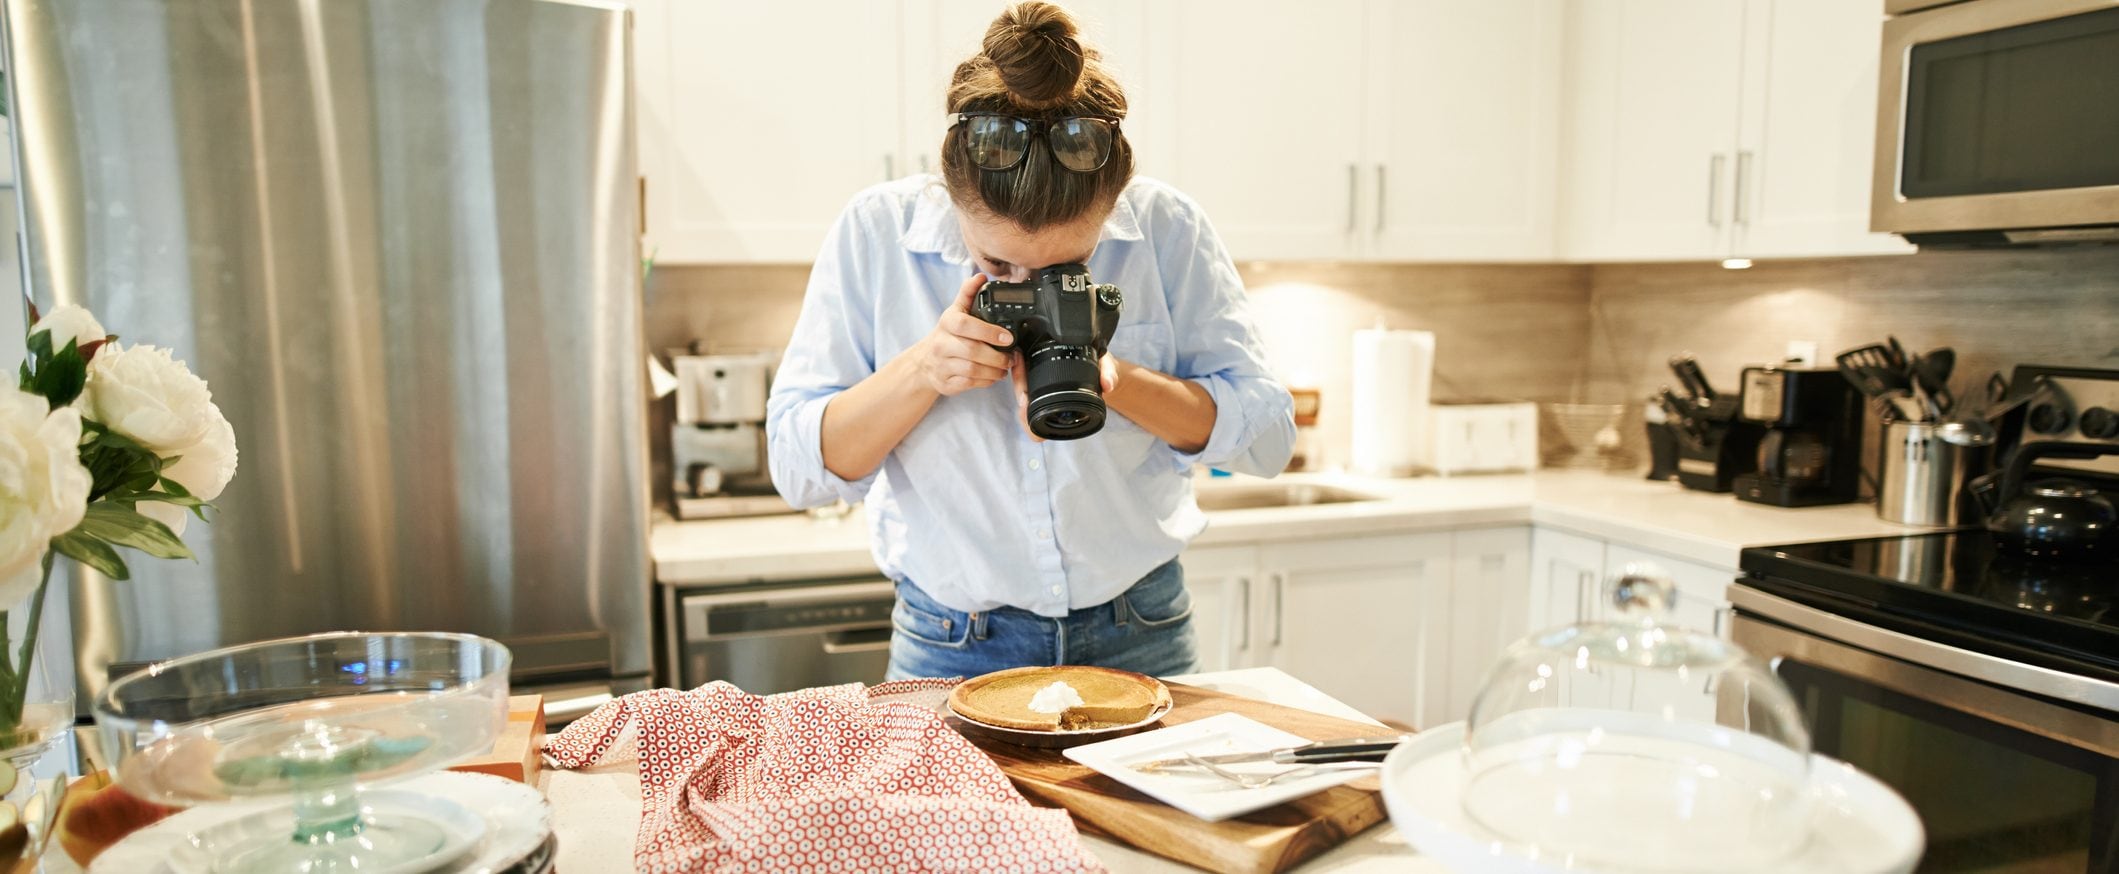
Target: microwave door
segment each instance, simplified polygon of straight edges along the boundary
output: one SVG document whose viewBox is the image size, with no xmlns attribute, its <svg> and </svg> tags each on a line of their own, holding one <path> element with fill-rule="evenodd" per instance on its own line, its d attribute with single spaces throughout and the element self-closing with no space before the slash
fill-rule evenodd
<svg viewBox="0 0 2119 874">
<path fill-rule="evenodd" d="M 2119 238 L 2119 112 L 2112 111 L 2119 94 L 2119 0 L 1972 0 L 1892 18 L 1884 27 L 1872 228 L 1911 235 L 1975 231 L 2049 231 L 2048 236 L 2079 239 Z"/>
</svg>

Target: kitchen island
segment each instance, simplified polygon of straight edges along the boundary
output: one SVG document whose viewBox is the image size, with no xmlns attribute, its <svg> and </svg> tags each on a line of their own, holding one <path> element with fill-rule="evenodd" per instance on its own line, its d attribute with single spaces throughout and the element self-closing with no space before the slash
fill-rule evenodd
<svg viewBox="0 0 2119 874">
<path fill-rule="evenodd" d="M 539 781 L 554 810 L 554 827 L 560 845 L 557 870 L 573 872 L 623 871 L 631 868 L 633 843 L 640 821 L 640 788 L 633 762 L 580 771 L 545 770 Z M 1278 669 L 1268 667 L 1171 677 L 1174 681 L 1363 722 L 1374 720 Z M 1303 871 L 1364 871 L 1439 874 L 1447 869 L 1414 853 L 1386 821 L 1294 870 Z M 1197 870 L 1102 838 L 1083 836 L 1083 843 L 1116 874 L 1164 874 Z"/>
</svg>

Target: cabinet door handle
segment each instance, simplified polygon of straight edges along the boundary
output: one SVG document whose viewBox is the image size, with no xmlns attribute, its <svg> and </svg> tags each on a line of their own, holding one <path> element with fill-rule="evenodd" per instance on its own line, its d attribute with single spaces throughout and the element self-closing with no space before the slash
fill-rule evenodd
<svg viewBox="0 0 2119 874">
<path fill-rule="evenodd" d="M 1272 593 L 1274 620 L 1270 644 L 1274 646 L 1280 646 L 1283 638 L 1284 616 L 1284 602 L 1285 574 L 1276 572 L 1272 577 Z"/>
<path fill-rule="evenodd" d="M 1596 581 L 1596 572 L 1584 569 L 1578 573 L 1578 606 L 1576 621 L 1586 621 L 1590 618 Z"/>
<path fill-rule="evenodd" d="M 1376 188 L 1374 234 L 1381 234 L 1385 227 L 1385 215 L 1386 169 L 1384 165 L 1379 163 L 1375 168 L 1376 176 Z"/>
<path fill-rule="evenodd" d="M 1718 607 L 1713 610 L 1712 617 L 1712 629 L 1714 636 L 1719 637 L 1723 636 L 1723 630 L 1726 616 L 1732 608 L 1728 607 Z"/>
<path fill-rule="evenodd" d="M 930 161 L 929 156 L 925 153 L 921 153 L 918 158 L 919 171 L 923 174 L 930 172 Z"/>
<path fill-rule="evenodd" d="M 884 181 L 891 181 L 895 179 L 895 166 L 894 155 L 886 152 L 883 156 Z"/>
<path fill-rule="evenodd" d="M 1748 225 L 1750 207 L 1748 194 L 1750 166 L 1752 162 L 1753 154 L 1750 150 L 1741 150 L 1737 153 L 1735 169 L 1735 190 L 1732 213 L 1734 223 L 1740 225 Z"/>
<path fill-rule="evenodd" d="M 1720 228 L 1722 224 L 1720 202 L 1720 180 L 1726 157 L 1722 152 L 1711 155 L 1707 204 L 1707 222 L 1711 227 Z"/>
<path fill-rule="evenodd" d="M 1246 576 L 1237 579 L 1240 589 L 1240 609 L 1236 614 L 1239 620 L 1239 633 L 1237 648 L 1240 651 L 1249 649 L 1250 643 L 1251 579 Z"/>
<path fill-rule="evenodd" d="M 1357 229 L 1357 211 L 1358 165 L 1350 162 L 1347 166 L 1347 198 L 1346 233 L 1351 234 L 1355 233 Z"/>
</svg>

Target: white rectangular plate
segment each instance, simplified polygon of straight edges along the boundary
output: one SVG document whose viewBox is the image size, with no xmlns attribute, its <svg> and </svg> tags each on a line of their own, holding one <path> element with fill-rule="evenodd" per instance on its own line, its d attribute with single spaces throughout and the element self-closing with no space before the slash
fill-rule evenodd
<svg viewBox="0 0 2119 874">
<path fill-rule="evenodd" d="M 1066 757 L 1171 806 L 1211 823 L 1300 798 L 1375 772 L 1366 770 L 1321 770 L 1312 775 L 1291 778 L 1256 789 L 1246 789 L 1200 768 L 1175 768 L 1146 773 L 1135 769 L 1137 764 L 1189 754 L 1204 755 L 1268 751 L 1307 744 L 1308 740 L 1237 714 L 1226 713 L 1193 722 L 1063 750 Z M 1231 772 L 1269 774 L 1287 770 L 1290 766 L 1264 762 L 1221 766 Z"/>
</svg>

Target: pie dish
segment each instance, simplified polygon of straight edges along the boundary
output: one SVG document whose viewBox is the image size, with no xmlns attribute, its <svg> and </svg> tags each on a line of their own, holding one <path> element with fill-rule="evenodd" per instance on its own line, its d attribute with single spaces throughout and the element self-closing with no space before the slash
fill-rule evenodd
<svg viewBox="0 0 2119 874">
<path fill-rule="evenodd" d="M 1132 672 L 1089 666 L 1019 667 L 979 676 L 957 685 L 948 698 L 949 709 L 963 719 L 983 726 L 1025 732 L 1061 733 L 1096 732 L 1145 724 L 1171 708 L 1170 691 L 1158 680 Z M 1031 708 L 1031 699 L 1052 684 L 1064 682 L 1079 695 L 1082 703 L 1051 714 Z"/>
</svg>

